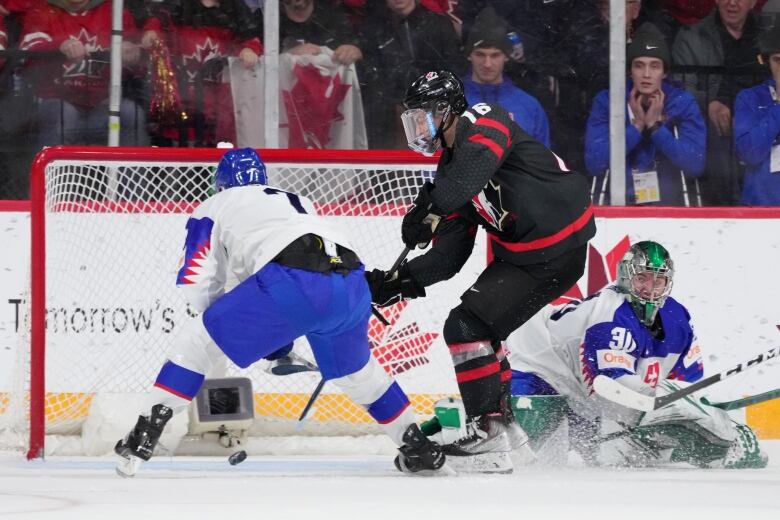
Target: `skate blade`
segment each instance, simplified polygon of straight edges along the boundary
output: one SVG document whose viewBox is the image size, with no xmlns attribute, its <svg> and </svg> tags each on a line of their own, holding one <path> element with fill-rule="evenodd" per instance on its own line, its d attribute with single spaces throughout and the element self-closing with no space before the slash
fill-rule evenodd
<svg viewBox="0 0 780 520">
<path fill-rule="evenodd" d="M 457 476 L 458 472 L 450 466 L 449 462 L 445 462 L 445 464 L 440 468 L 436 470 L 428 470 L 428 469 L 416 471 L 417 472 L 402 471 L 401 473 L 406 476 L 415 477 L 440 477 Z"/>
<path fill-rule="evenodd" d="M 131 478 L 135 476 L 143 460 L 133 455 L 128 455 L 128 457 L 119 456 L 117 462 L 116 468 L 116 473 L 123 478 Z"/>
<path fill-rule="evenodd" d="M 510 456 L 513 466 L 520 467 L 533 465 L 537 459 L 536 455 L 527 443 L 523 445 L 515 448 L 510 452 Z"/>
<path fill-rule="evenodd" d="M 452 469 L 458 473 L 509 474 L 513 472 L 513 463 L 509 452 L 489 452 L 480 454 L 459 456 L 451 455 L 447 455 L 447 463 Z"/>
</svg>

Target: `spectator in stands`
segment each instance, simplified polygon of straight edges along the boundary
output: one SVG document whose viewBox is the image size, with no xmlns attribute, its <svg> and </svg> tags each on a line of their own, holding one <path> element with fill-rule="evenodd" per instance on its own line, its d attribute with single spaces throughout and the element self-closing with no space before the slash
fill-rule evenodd
<svg viewBox="0 0 780 520">
<path fill-rule="evenodd" d="M 656 4 L 659 4 L 665 23 L 658 25 L 663 31 L 669 41 L 673 44 L 675 38 L 681 27 L 689 26 L 698 22 L 712 12 L 716 4 L 716 0 L 656 0 Z"/>
<path fill-rule="evenodd" d="M 240 0 L 185 0 L 172 6 L 154 10 L 144 25 L 143 46 L 149 49 L 164 31 L 165 41 L 181 71 L 179 83 L 184 109 L 188 115 L 186 133 L 182 136 L 182 128 L 165 126 L 159 130 L 159 144 L 169 144 L 173 141 L 182 139 L 197 146 L 214 146 L 221 141 L 235 142 L 234 108 L 229 83 L 223 82 L 223 74 L 227 75 L 226 58 L 232 55 L 237 56 L 245 68 L 254 68 L 262 51 L 262 45 L 258 37 L 259 29 L 255 24 L 247 6 Z"/>
<path fill-rule="evenodd" d="M 534 56 L 536 60 L 545 62 L 557 60 L 560 45 L 565 41 L 564 34 L 573 17 L 581 13 L 583 4 L 591 4 L 593 0 L 471 0 L 458 2 L 455 11 L 456 16 L 462 20 L 463 34 L 469 35 L 478 14 L 487 7 L 493 7 L 498 15 L 506 21 L 511 30 L 517 32 L 522 41 L 525 54 Z"/>
<path fill-rule="evenodd" d="M 630 78 L 627 84 L 626 159 L 626 203 L 631 204 L 686 205 L 686 177 L 696 178 L 703 172 L 706 137 L 705 123 L 695 99 L 692 95 L 665 80 L 670 64 L 670 53 L 662 33 L 651 24 L 646 24 L 638 30 L 627 51 L 627 62 L 630 68 Z M 595 185 L 605 184 L 605 173 L 609 165 L 610 146 L 609 117 L 609 93 L 606 89 L 596 96 L 587 126 L 585 146 L 585 160 L 588 172 L 599 180 Z"/>
<path fill-rule="evenodd" d="M 570 59 L 575 70 L 578 81 L 585 94 L 586 100 L 591 100 L 596 93 L 609 86 L 609 0 L 596 0 L 598 17 L 585 16 L 574 22 L 570 29 L 572 40 Z M 626 0 L 625 23 L 626 42 L 630 44 L 635 29 L 634 24 L 640 13 L 642 2 L 638 0 Z"/>
<path fill-rule="evenodd" d="M 366 63 L 360 73 L 366 84 L 365 90 L 367 129 L 369 133 L 369 145 L 373 148 L 406 148 L 406 142 L 400 122 L 400 114 L 403 110 L 402 101 L 408 85 L 427 70 L 438 70 L 444 68 L 462 73 L 465 62 L 459 50 L 459 40 L 448 18 L 432 12 L 417 4 L 415 0 L 385 0 L 385 4 L 371 17 L 366 18 L 364 26 Z"/>
<path fill-rule="evenodd" d="M 747 165 L 741 197 L 741 203 L 747 205 L 765 205 L 780 206 L 780 105 L 777 100 L 777 86 L 780 81 L 780 25 L 776 25 L 763 33 L 760 38 L 761 59 L 769 68 L 773 77 L 756 86 L 743 90 L 737 95 L 735 103 L 734 130 L 735 147 L 738 158 Z"/>
<path fill-rule="evenodd" d="M 708 153 L 706 174 L 701 178 L 702 197 L 706 205 L 731 205 L 737 202 L 739 195 L 739 167 L 733 159 L 732 148 L 732 106 L 738 91 L 754 85 L 756 79 L 752 73 L 738 74 L 739 68 L 755 64 L 755 57 L 758 53 L 757 41 L 759 26 L 756 15 L 751 11 L 757 0 L 717 0 L 717 6 L 709 15 L 696 24 L 681 28 L 677 35 L 673 48 L 673 61 L 676 66 L 693 66 L 724 67 L 732 73 L 727 75 L 702 73 L 683 74 L 686 89 L 695 95 L 703 111 L 708 117 Z"/>
<path fill-rule="evenodd" d="M 512 44 L 507 38 L 507 26 L 505 21 L 500 18 L 492 7 L 487 7 L 478 16 L 468 36 L 465 48 L 471 67 L 463 79 L 467 101 L 471 105 L 478 103 L 499 104 L 508 111 L 510 116 L 522 129 L 549 148 L 550 144 L 549 125 L 546 113 L 539 102 L 535 98 L 514 85 L 503 73 L 512 51 Z"/>
<path fill-rule="evenodd" d="M 110 48 L 112 9 L 111 2 L 83 0 L 55 0 L 48 3 L 36 3 L 24 16 L 20 46 L 22 50 L 42 52 L 51 51 L 63 55 L 60 59 L 45 58 L 30 60 L 30 76 L 35 91 L 40 100 L 37 113 L 39 145 L 68 144 L 106 144 L 108 133 L 109 60 L 107 54 Z M 144 110 L 128 99 L 123 99 L 120 106 L 121 126 L 120 143 L 128 145 L 143 145 L 148 141 Z M 131 14 L 126 8 L 123 13 L 123 27 L 125 39 L 122 44 L 123 62 L 128 65 L 138 64 L 141 51 L 135 41 L 137 35 Z"/>
<path fill-rule="evenodd" d="M 584 138 L 588 111 L 596 94 L 609 87 L 609 15 L 608 2 L 604 0 L 578 0 L 572 4 L 571 11 L 567 16 L 567 23 L 559 39 L 563 42 L 560 52 L 562 62 L 568 64 L 572 71 L 570 77 L 562 77 L 559 86 L 559 105 L 551 116 L 552 140 L 555 144 L 555 150 L 574 170 L 583 171 L 587 168 L 583 162 Z M 626 31 L 626 41 L 630 42 L 634 29 L 634 22 L 640 12 L 641 2 L 627 0 L 625 9 Z"/>
<path fill-rule="evenodd" d="M 571 18 L 582 10 L 582 4 L 591 0 L 471 0 L 467 2 L 458 2 L 454 9 L 454 16 L 462 21 L 462 33 L 465 37 L 470 33 L 478 14 L 488 7 L 493 8 L 498 16 L 506 22 L 508 35 L 512 44 L 511 52 L 503 74 L 515 85 L 536 98 L 549 117 L 555 117 L 559 98 L 559 81 L 563 78 L 573 76 L 573 71 L 563 57 L 564 44 L 568 39 L 565 31 Z M 569 118 L 571 114 L 565 114 L 561 118 Z"/>
<path fill-rule="evenodd" d="M 363 55 L 359 38 L 351 31 L 346 14 L 337 6 L 312 0 L 282 0 L 282 7 L 280 22 L 280 42 L 282 52 L 288 52 L 295 55 L 316 55 L 321 53 L 321 45 L 333 49 L 333 62 L 349 65 L 362 59 Z"/>
</svg>

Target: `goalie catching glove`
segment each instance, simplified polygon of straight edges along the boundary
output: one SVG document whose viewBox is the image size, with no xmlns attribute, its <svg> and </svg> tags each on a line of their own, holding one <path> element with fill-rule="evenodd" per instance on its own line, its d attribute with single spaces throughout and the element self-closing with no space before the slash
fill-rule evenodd
<svg viewBox="0 0 780 520">
<path fill-rule="evenodd" d="M 435 205 L 431 198 L 431 192 L 434 186 L 431 182 L 426 182 L 422 187 L 419 192 L 413 206 L 406 214 L 403 219 L 402 228 L 402 239 L 405 245 L 410 249 L 417 247 L 421 249 L 426 248 L 432 239 L 441 218 L 441 213 Z"/>
<path fill-rule="evenodd" d="M 405 260 L 396 271 L 387 279 L 387 272 L 377 269 L 364 273 L 370 289 L 372 302 L 380 307 L 392 305 L 401 301 L 426 296 L 425 289 L 418 284 L 413 278 L 410 273 Z"/>
</svg>

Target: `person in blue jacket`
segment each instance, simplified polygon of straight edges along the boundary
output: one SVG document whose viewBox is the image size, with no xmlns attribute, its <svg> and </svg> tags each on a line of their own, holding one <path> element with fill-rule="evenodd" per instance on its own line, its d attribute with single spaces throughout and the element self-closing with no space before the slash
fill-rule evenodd
<svg viewBox="0 0 780 520">
<path fill-rule="evenodd" d="M 467 101 L 470 106 L 480 103 L 497 104 L 509 112 L 510 117 L 527 133 L 547 147 L 550 148 L 550 132 L 547 114 L 537 99 L 516 86 L 512 82 L 503 72 L 512 52 L 512 45 L 507 38 L 507 23 L 497 15 L 492 7 L 486 7 L 477 17 L 467 39 L 465 51 L 471 64 L 471 69 L 463 79 Z"/>
<path fill-rule="evenodd" d="M 691 179 L 700 177 L 705 167 L 706 126 L 695 98 L 689 93 L 673 85 L 665 79 L 670 65 L 669 49 L 661 32 L 648 23 L 638 29 L 627 51 L 627 62 L 630 68 L 630 78 L 627 84 L 626 165 L 626 204 L 678 206 L 693 204 L 695 199 Z M 608 194 L 608 186 L 604 189 L 610 154 L 609 109 L 609 90 L 603 90 L 595 97 L 587 125 L 585 140 L 585 162 L 588 173 L 597 178 L 596 190 Z M 596 203 L 604 202 L 601 198 L 596 197 Z"/>
<path fill-rule="evenodd" d="M 736 153 L 739 159 L 746 164 L 746 168 L 741 197 L 741 203 L 745 205 L 766 206 L 780 205 L 780 105 L 777 101 L 776 89 L 780 73 L 780 26 L 776 25 L 773 28 L 761 34 L 759 41 L 762 62 L 768 64 L 772 77 L 757 86 L 742 90 L 735 99 L 734 134 Z"/>
</svg>

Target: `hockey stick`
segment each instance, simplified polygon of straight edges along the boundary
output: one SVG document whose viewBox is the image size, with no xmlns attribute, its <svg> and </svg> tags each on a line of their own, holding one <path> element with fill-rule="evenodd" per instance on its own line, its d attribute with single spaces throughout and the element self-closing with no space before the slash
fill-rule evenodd
<svg viewBox="0 0 780 520">
<path fill-rule="evenodd" d="M 377 308 L 372 305 L 371 306 L 371 311 L 372 313 L 383 325 L 388 326 L 390 325 L 389 321 L 381 314 Z"/>
<path fill-rule="evenodd" d="M 326 380 L 322 378 L 312 393 L 299 418 L 296 430 L 300 429 L 311 408 L 323 389 Z M 390 274 L 395 272 L 411 250 L 407 246 L 404 249 L 388 272 Z M 386 326 L 391 325 L 378 310 L 372 305 L 371 308 L 375 317 Z"/>
<path fill-rule="evenodd" d="M 321 378 L 318 384 L 312 393 L 301 414 L 298 420 L 298 426 L 296 426 L 296 430 L 301 428 L 303 422 L 307 416 L 314 403 L 320 394 L 323 389 L 326 382 L 326 378 Z"/>
<path fill-rule="evenodd" d="M 780 347 L 776 347 L 764 353 L 760 354 L 754 358 L 743 362 L 729 369 L 704 379 L 687 387 L 664 396 L 656 397 L 644 395 L 625 386 L 618 381 L 603 375 L 599 375 L 594 379 L 593 387 L 596 393 L 609 400 L 629 408 L 647 412 L 661 408 L 688 395 L 732 376 L 740 373 L 767 360 L 780 356 Z"/>
<path fill-rule="evenodd" d="M 386 273 L 385 277 L 386 279 L 391 278 L 393 274 L 397 271 L 401 264 L 407 257 L 411 250 L 409 247 L 405 247 L 392 266 Z"/>
<path fill-rule="evenodd" d="M 711 402 L 704 397 L 700 399 L 703 404 L 719 408 L 727 411 L 737 409 L 775 399 L 780 398 L 780 389 L 775 389 L 764 393 L 735 400 L 723 402 Z"/>
<path fill-rule="evenodd" d="M 392 274 L 396 272 L 400 265 L 407 256 L 411 250 L 406 246 L 389 271 L 387 271 L 385 277 L 386 279 L 392 277 Z M 390 324 L 387 320 L 372 303 L 371 308 L 372 313 L 384 326 L 390 326 Z"/>
</svg>

